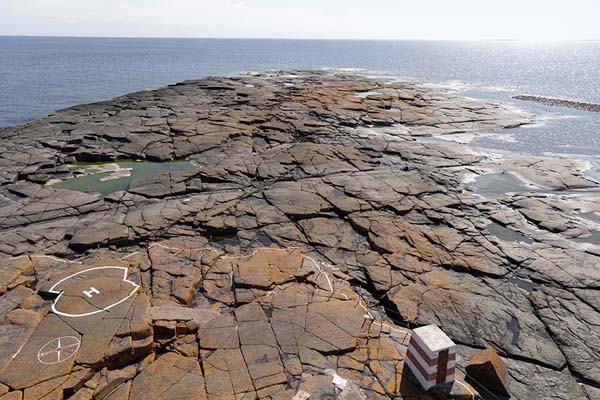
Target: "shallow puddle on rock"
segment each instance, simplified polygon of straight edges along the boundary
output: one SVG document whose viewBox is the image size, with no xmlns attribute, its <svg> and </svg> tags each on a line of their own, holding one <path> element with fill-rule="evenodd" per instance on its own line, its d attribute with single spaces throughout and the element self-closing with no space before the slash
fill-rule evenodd
<svg viewBox="0 0 600 400">
<path fill-rule="evenodd" d="M 579 216 L 593 222 L 598 223 L 600 224 L 600 213 L 596 212 L 586 212 L 579 214 Z"/>
<path fill-rule="evenodd" d="M 529 244 L 533 243 L 533 240 L 525 236 L 519 232 L 494 222 L 493 222 L 486 226 L 486 228 L 490 233 L 498 238 L 498 239 L 511 242 L 523 242 Z"/>
<path fill-rule="evenodd" d="M 514 345 L 518 345 L 520 330 L 518 319 L 513 316 L 510 321 L 507 321 L 506 324 L 508 330 L 512 335 L 511 344 Z"/>
<path fill-rule="evenodd" d="M 512 192 L 542 192 L 542 190 L 532 185 L 527 184 L 514 175 L 509 173 L 494 173 L 492 174 L 486 174 L 478 176 L 475 181 L 468 185 L 476 193 L 484 196 L 499 197 Z"/>
<path fill-rule="evenodd" d="M 366 91 L 364 92 L 360 92 L 356 94 L 356 97 L 361 98 L 366 98 L 369 96 L 374 95 L 378 95 L 382 93 L 375 91 Z"/>
<path fill-rule="evenodd" d="M 514 274 L 510 276 L 509 281 L 510 282 L 520 288 L 528 292 L 532 292 L 535 289 L 541 287 L 541 285 L 532 281 L 520 277 Z"/>
<path fill-rule="evenodd" d="M 186 171 L 194 169 L 194 165 L 187 161 L 162 162 L 130 161 L 118 161 L 113 163 L 97 164 L 89 164 L 89 173 L 84 175 L 71 178 L 52 184 L 52 188 L 66 189 L 85 192 L 94 191 L 99 193 L 104 196 L 118 191 L 127 190 L 131 181 L 145 177 L 156 175 L 160 173 L 169 172 Z M 104 172 L 97 172 L 102 171 L 102 167 L 111 165 L 116 164 L 119 168 L 116 170 L 111 170 Z M 128 169 L 130 169 L 130 174 L 123 173 Z M 83 166 L 87 164 L 78 164 L 75 166 Z"/>
<path fill-rule="evenodd" d="M 579 243 L 587 243 L 595 245 L 600 245 L 600 231 L 596 230 L 592 230 L 590 235 L 576 238 L 573 240 Z"/>
<path fill-rule="evenodd" d="M 583 189 L 572 189 L 568 190 L 540 187 L 522 180 L 517 176 L 511 173 L 505 172 L 503 173 L 493 173 L 481 175 L 475 178 L 473 182 L 467 184 L 466 186 L 475 193 L 490 198 L 498 198 L 510 193 L 528 192 L 533 193 L 538 193 L 558 195 L 575 195 L 585 193 L 596 192 L 596 190 L 592 191 Z M 540 176 L 546 176 L 542 172 Z"/>
</svg>

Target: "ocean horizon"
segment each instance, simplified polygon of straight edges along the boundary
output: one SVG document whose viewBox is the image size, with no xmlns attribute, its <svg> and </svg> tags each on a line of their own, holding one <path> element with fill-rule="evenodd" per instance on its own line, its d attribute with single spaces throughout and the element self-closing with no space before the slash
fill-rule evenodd
<svg viewBox="0 0 600 400">
<path fill-rule="evenodd" d="M 438 41 L 261 39 L 115 38 L 0 36 L 0 74 L 5 78 L 0 81 L 0 126 L 18 125 L 39 118 L 56 110 L 80 104 L 106 100 L 132 92 L 160 87 L 181 81 L 209 76 L 232 76 L 244 71 L 260 71 L 272 69 L 329 69 L 350 68 L 359 70 L 364 74 L 439 85 L 466 95 L 509 103 L 538 115 L 537 129 L 525 128 L 510 132 L 519 139 L 490 137 L 476 138 L 473 144 L 508 150 L 544 154 L 551 153 L 600 155 L 597 133 L 600 129 L 600 119 L 597 113 L 539 105 L 513 99 L 515 95 L 525 94 L 596 103 L 600 102 L 600 86 L 595 82 L 600 73 L 600 42 L 539 43 L 504 41 Z"/>
</svg>

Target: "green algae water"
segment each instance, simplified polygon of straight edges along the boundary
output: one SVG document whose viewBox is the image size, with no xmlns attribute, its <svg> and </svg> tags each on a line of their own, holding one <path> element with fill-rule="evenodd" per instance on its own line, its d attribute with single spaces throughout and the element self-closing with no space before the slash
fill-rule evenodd
<svg viewBox="0 0 600 400">
<path fill-rule="evenodd" d="M 189 171 L 195 168 L 193 164 L 187 161 L 160 162 L 132 161 L 118 161 L 113 163 L 103 163 L 77 164 L 77 166 L 88 165 L 89 173 L 84 175 L 67 179 L 51 185 L 53 188 L 64 189 L 86 192 L 94 191 L 99 193 L 103 196 L 119 191 L 128 190 L 130 182 L 134 180 L 167 172 Z M 108 170 L 104 169 L 113 165 L 119 167 Z"/>
</svg>

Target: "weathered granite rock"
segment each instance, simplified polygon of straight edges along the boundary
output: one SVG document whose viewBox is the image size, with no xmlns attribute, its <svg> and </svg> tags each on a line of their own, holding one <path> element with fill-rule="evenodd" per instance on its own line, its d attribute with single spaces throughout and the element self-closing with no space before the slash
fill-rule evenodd
<svg viewBox="0 0 600 400">
<path fill-rule="evenodd" d="M 590 189 L 598 187 L 598 183 L 586 177 L 582 172 L 585 167 L 584 163 L 571 160 L 561 159 L 527 158 L 529 159 L 503 160 L 502 165 L 505 170 L 515 174 L 534 184 L 542 187 L 560 190 L 583 189 Z"/>
<path fill-rule="evenodd" d="M 184 173 L 162 173 L 155 176 L 151 176 L 146 178 L 142 178 L 132 181 L 129 186 L 128 191 L 132 193 L 142 195 L 148 197 L 163 197 L 186 193 L 186 188 L 185 179 L 188 178 L 188 174 Z"/>
<path fill-rule="evenodd" d="M 0 128 L 0 385 L 0 396 L 11 398 L 133 399 L 138 398 L 261 398 L 428 399 L 441 396 L 470 399 L 479 396 L 461 372 L 476 349 L 493 346 L 506 366 L 511 398 L 592 399 L 600 383 L 598 365 L 600 250 L 592 243 L 599 228 L 600 198 L 592 192 L 564 192 L 595 186 L 578 162 L 526 158 L 498 161 L 463 146 L 422 141 L 417 138 L 507 128 L 530 122 L 530 116 L 490 102 L 463 98 L 419 84 L 380 81 L 335 71 L 275 71 L 238 77 L 191 80 L 156 90 L 139 92 L 100 103 L 72 107 L 21 126 Z M 436 323 L 460 346 L 456 384 L 424 394 L 403 365 L 411 326 Z M 186 158 L 194 163 L 192 171 L 163 173 L 130 182 L 128 190 L 105 195 L 52 188 L 52 182 L 76 176 L 84 170 L 76 161 L 112 161 L 129 158 L 160 161 Z M 526 192 L 480 196 L 463 183 L 474 174 L 504 171 L 561 192 Z M 57 338 L 61 338 L 61 355 L 58 361 Z"/>
<path fill-rule="evenodd" d="M 4 294 L 8 288 L 12 288 L 13 285 L 17 284 L 24 274 L 30 273 L 33 270 L 31 260 L 27 257 L 23 257 L 16 259 L 8 259 L 0 260 L 2 264 L 0 271 L 0 294 Z"/>
<path fill-rule="evenodd" d="M 55 315 L 47 315 L 39 324 L 29 339 L 12 359 L 8 365 L 0 374 L 0 382 L 14 389 L 25 389 L 48 380 L 63 377 L 71 371 L 79 347 L 80 337 L 78 333 Z M 62 345 L 57 339 L 62 338 Z M 63 349 L 62 355 L 58 350 Z"/>
<path fill-rule="evenodd" d="M 168 353 L 158 358 L 140 373 L 133 380 L 129 394 L 129 398 L 182 399 L 202 399 L 206 398 L 204 383 L 201 370 L 198 361 L 190 358 L 181 356 L 174 353 Z"/>
<path fill-rule="evenodd" d="M 567 400 L 568 399 L 588 399 L 584 389 L 567 370 L 560 371 L 513 359 L 501 357 L 501 359 L 504 363 L 506 367 L 510 384 L 511 398 L 522 400 L 533 398 L 554 398 Z M 457 360 L 458 365 L 466 365 L 471 357 L 475 355 L 480 349 L 468 348 L 461 345 Z M 482 388 L 471 380 L 470 382 L 483 393 L 487 393 L 486 389 Z"/>
<path fill-rule="evenodd" d="M 129 228 L 125 225 L 107 221 L 99 221 L 92 224 L 88 224 L 76 227 L 75 231 L 69 243 L 70 247 L 80 250 L 95 247 L 117 244 L 125 242 L 129 239 Z"/>
</svg>

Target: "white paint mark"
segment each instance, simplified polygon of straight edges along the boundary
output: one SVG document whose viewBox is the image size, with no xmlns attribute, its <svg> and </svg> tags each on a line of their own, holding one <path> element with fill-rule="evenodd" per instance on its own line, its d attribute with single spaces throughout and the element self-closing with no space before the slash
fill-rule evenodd
<svg viewBox="0 0 600 400">
<path fill-rule="evenodd" d="M 70 358 L 76 354 L 79 349 L 80 341 L 76 336 L 64 336 L 51 340 L 40 348 L 37 355 L 38 361 L 43 364 L 48 365 L 57 364 Z"/>
<path fill-rule="evenodd" d="M 154 247 L 161 247 L 159 248 L 174 250 L 187 252 L 204 251 L 202 250 L 210 251 L 214 251 L 217 249 L 210 247 L 192 248 L 188 249 L 164 245 L 160 243 L 154 243 L 150 245 L 149 244 L 148 249 L 150 249 Z"/>
<path fill-rule="evenodd" d="M 311 397 L 310 393 L 307 392 L 303 390 L 299 390 L 292 399 L 293 400 L 306 400 L 310 398 Z"/>
<path fill-rule="evenodd" d="M 16 358 L 21 351 L 25 345 L 24 343 L 11 358 L 12 359 Z"/>
<path fill-rule="evenodd" d="M 334 293 L 334 289 L 331 281 L 329 278 L 329 277 L 326 272 L 322 271 L 322 270 L 318 263 L 312 258 L 308 256 L 305 256 L 305 258 L 306 258 L 314 264 L 318 271 L 324 275 L 328 283 L 329 288 L 332 293 Z"/>
<path fill-rule="evenodd" d="M 411 336 L 411 330 L 397 327 L 383 321 L 377 322 L 367 306 L 363 304 L 359 297 L 358 304 L 365 312 L 364 318 L 372 320 L 372 325 L 388 328 L 391 336 L 402 334 L 402 338 L 403 342 Z M 56 286 L 71 277 L 90 270 L 105 268 L 120 268 L 124 270 L 124 281 L 130 282 L 135 288 L 126 298 L 101 310 L 79 315 L 73 315 L 57 312 L 54 306 L 62 293 L 56 299 L 52 309 L 55 313 L 66 316 L 85 316 L 90 315 L 107 310 L 121 303 L 130 297 L 139 289 L 139 285 L 127 280 L 127 267 L 104 267 L 94 268 L 77 273 L 63 279 L 53 286 L 50 291 Z M 319 273 L 325 276 L 330 291 L 333 295 L 335 292 L 334 286 L 327 272 L 323 271 L 323 267 L 331 269 L 333 271 L 340 271 L 337 267 L 322 261 L 318 262 L 311 257 L 304 255 L 306 259 L 313 263 Z M 260 247 L 249 254 L 234 256 L 221 255 L 218 259 L 235 259 L 250 258 L 262 250 L 281 251 L 287 251 L 300 249 L 300 247 L 295 246 L 286 248 Z M 215 251 L 216 249 L 212 247 L 191 248 L 187 249 L 169 246 L 159 243 L 153 243 L 148 246 L 148 250 L 156 246 L 164 249 L 168 249 L 190 253 L 200 251 Z M 326 370 L 332 377 L 332 383 L 340 390 L 344 390 L 347 384 L 347 380 L 341 377 L 334 370 Z M 311 394 L 301 391 L 297 393 L 295 399 L 300 394 L 299 400 L 309 398 Z M 475 395 L 469 387 L 463 383 L 457 380 L 471 395 L 473 400 L 475 399 Z M 37 256 L 50 258 L 62 262 L 74 262 L 67 260 L 63 260 L 50 256 Z M 123 260 L 133 256 L 139 252 L 136 251 L 120 258 Z M 274 290 L 267 292 L 267 297 L 272 295 L 279 289 L 277 286 Z M 61 357 L 65 360 L 63 352 L 57 353 L 57 357 Z M 341 293 L 345 300 L 350 300 L 346 294 Z M 230 275 L 230 281 L 234 277 Z M 91 287 L 90 291 L 96 288 Z"/>
<path fill-rule="evenodd" d="M 333 270 L 339 270 L 337 267 L 322 261 L 317 262 L 315 259 L 309 256 L 303 256 L 308 260 L 314 264 L 319 273 L 324 275 L 327 281 L 330 292 L 335 293 L 334 286 L 329 276 L 320 266 L 329 268 Z M 260 247 L 248 254 L 236 256 L 229 256 L 223 255 L 218 258 L 225 259 L 235 259 L 250 258 L 260 251 L 264 250 L 281 251 L 297 250 L 301 247 L 295 246 L 285 248 Z M 203 251 L 214 251 L 217 249 L 210 247 L 204 247 L 187 249 L 165 245 L 161 243 L 153 243 L 148 246 L 148 250 L 154 247 L 188 252 Z M 406 335 L 410 335 L 411 331 L 407 329 L 399 328 L 383 322 L 373 322 L 373 324 L 388 328 L 392 331 L 404 333 Z M 359 300 L 358 304 L 365 312 L 364 318 L 374 320 L 374 317 L 366 306 Z M 46 256 L 40 255 L 36 257 L 47 257 L 57 261 L 68 262 L 74 262 L 67 260 L 62 260 L 52 256 Z M 65 280 L 88 270 L 85 270 L 63 279 L 53 286 L 53 288 Z M 137 251 L 121 258 L 122 260 L 130 257 L 138 253 Z M 133 282 L 123 279 L 137 287 L 136 290 L 140 287 Z M 103 310 L 96 311 L 98 312 L 104 311 L 109 308 L 113 307 L 118 304 L 114 304 Z M 349 300 L 348 296 L 344 293 L 340 294 L 347 300 Z M 110 268 L 120 268 L 127 271 L 126 267 L 111 267 Z M 270 296 L 274 291 L 268 293 Z M 110 267 L 98 267 L 101 268 L 108 268 Z M 130 296 L 136 291 L 134 290 Z"/>
<path fill-rule="evenodd" d="M 134 252 L 120 258 L 122 260 L 124 260 L 137 254 L 139 252 L 137 251 Z"/>
<path fill-rule="evenodd" d="M 83 292 L 88 298 L 92 298 L 94 294 L 101 294 L 101 292 L 97 289 L 94 287 L 89 287 L 91 288 L 87 291 L 84 290 Z"/>
<path fill-rule="evenodd" d="M 51 259 L 55 261 L 60 262 L 71 263 L 82 264 L 81 262 L 68 260 L 61 259 L 57 257 L 53 256 L 45 255 L 31 255 L 30 257 L 42 258 L 46 258 Z"/>
<path fill-rule="evenodd" d="M 337 372 L 331 369 L 329 369 L 325 370 L 326 373 L 332 376 L 332 383 L 340 390 L 345 390 L 347 383 L 348 385 L 348 381 L 337 374 Z"/>
<path fill-rule="evenodd" d="M 70 275 L 62 279 L 53 285 L 49 290 L 50 293 L 58 294 L 51 307 L 51 310 L 56 314 L 67 317 L 85 317 L 106 311 L 122 303 L 130 298 L 141 287 L 134 282 L 127 279 L 128 268 L 120 266 L 103 266 L 101 267 L 97 267 L 86 269 Z M 85 313 L 77 314 L 72 314 L 63 312 L 56 309 L 56 305 L 64 292 L 62 291 L 57 291 L 55 288 L 70 278 L 77 276 L 90 271 L 101 270 L 104 269 L 118 269 L 123 270 L 123 281 L 129 283 L 133 286 L 133 290 L 125 297 L 116 302 L 109 305 L 101 309 Z"/>
</svg>

